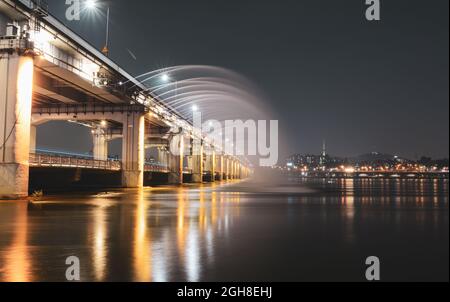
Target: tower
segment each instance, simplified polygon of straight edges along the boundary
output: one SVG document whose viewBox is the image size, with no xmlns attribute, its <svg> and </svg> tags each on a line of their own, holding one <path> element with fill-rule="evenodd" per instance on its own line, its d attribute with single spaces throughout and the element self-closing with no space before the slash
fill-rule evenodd
<svg viewBox="0 0 450 302">
<path fill-rule="evenodd" d="M 325 139 L 323 142 L 322 151 L 320 158 L 320 166 L 323 168 L 325 168 L 327 160 L 326 143 Z"/>
<path fill-rule="evenodd" d="M 323 140 L 322 156 L 324 159 L 327 155 L 326 148 L 326 142 L 327 141 Z"/>
</svg>

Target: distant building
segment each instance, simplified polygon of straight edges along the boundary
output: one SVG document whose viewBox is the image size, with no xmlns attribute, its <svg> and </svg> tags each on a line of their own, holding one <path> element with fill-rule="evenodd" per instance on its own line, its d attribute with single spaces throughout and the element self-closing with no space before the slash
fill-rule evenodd
<svg viewBox="0 0 450 302">
<path fill-rule="evenodd" d="M 287 168 L 294 169 L 306 169 L 310 170 L 325 169 L 330 165 L 334 165 L 341 162 L 338 158 L 334 158 L 330 157 L 327 153 L 326 147 L 326 143 L 324 140 L 320 155 L 307 154 L 303 155 L 301 154 L 295 154 L 291 156 L 286 160 L 286 164 Z"/>
<path fill-rule="evenodd" d="M 322 152 L 320 158 L 320 166 L 324 168 L 326 168 L 327 163 L 327 159 L 328 155 L 327 157 L 326 146 L 326 142 L 324 139 L 323 143 Z"/>
<path fill-rule="evenodd" d="M 290 167 L 295 167 L 312 166 L 317 167 L 321 165 L 322 160 L 322 156 L 309 154 L 306 155 L 296 154 L 294 155 L 293 155 L 287 159 L 287 166 Z"/>
</svg>

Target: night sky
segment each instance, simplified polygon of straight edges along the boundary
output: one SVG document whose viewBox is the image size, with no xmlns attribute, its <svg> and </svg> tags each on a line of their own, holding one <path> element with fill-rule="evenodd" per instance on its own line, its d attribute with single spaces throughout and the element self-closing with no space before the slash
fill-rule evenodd
<svg viewBox="0 0 450 302">
<path fill-rule="evenodd" d="M 323 138 L 327 141 L 329 153 L 340 156 L 351 156 L 374 151 L 400 155 L 414 159 L 422 155 L 447 159 L 449 152 L 449 37 L 448 0 L 419 1 L 405 0 L 382 0 L 381 22 L 369 22 L 364 18 L 365 0 L 280 0 L 276 1 L 254 0 L 111 0 L 111 58 L 135 75 L 167 66 L 193 64 L 222 66 L 243 74 L 265 92 L 276 111 L 272 117 L 280 121 L 281 157 L 294 153 L 320 153 Z M 100 49 L 104 43 L 104 18 L 90 19 L 85 17 L 79 22 L 65 22 L 71 28 Z M 49 132 L 44 129 L 39 133 L 38 144 L 51 145 L 63 135 L 61 127 Z M 58 19 L 64 21 L 64 0 L 49 0 L 50 10 Z M 73 145 L 90 144 L 89 133 L 72 140 Z M 137 56 L 135 61 L 128 52 L 127 48 Z"/>
</svg>

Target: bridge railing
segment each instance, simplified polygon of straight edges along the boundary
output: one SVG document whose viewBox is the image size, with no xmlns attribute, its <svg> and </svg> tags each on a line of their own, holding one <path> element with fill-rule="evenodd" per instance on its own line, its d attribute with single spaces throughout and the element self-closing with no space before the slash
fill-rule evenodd
<svg viewBox="0 0 450 302">
<path fill-rule="evenodd" d="M 145 163 L 144 168 L 145 171 L 148 172 L 157 172 L 166 173 L 169 171 L 167 165 L 163 165 L 158 163 Z"/>
<path fill-rule="evenodd" d="M 97 160 L 86 157 L 81 157 L 58 154 L 30 153 L 29 163 L 31 167 L 40 167 L 63 168 L 79 168 L 103 170 L 121 171 L 122 167 L 121 162 L 117 160 Z M 158 163 L 145 163 L 144 168 L 145 172 L 152 172 L 169 173 L 169 166 Z M 184 168 L 183 174 L 192 174 L 192 169 Z"/>
<path fill-rule="evenodd" d="M 88 158 L 74 157 L 61 155 L 39 154 L 30 154 L 30 166 L 37 167 L 46 167 L 69 168 L 84 168 L 88 169 L 109 170 L 117 171 L 121 170 L 121 162 L 112 160 L 96 160 Z"/>
</svg>

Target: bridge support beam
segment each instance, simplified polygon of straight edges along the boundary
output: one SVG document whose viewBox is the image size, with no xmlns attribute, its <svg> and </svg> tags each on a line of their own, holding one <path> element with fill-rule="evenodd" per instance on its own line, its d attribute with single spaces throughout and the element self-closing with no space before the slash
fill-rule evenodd
<svg viewBox="0 0 450 302">
<path fill-rule="evenodd" d="M 34 66 L 32 57 L 1 53 L 0 58 L 0 198 L 8 198 L 15 199 L 28 196 L 29 168 L 30 136 L 31 115 L 33 80 Z"/>
<path fill-rule="evenodd" d="M 216 154 L 215 150 L 211 148 L 212 149 L 208 150 L 206 157 L 206 171 L 209 171 L 211 176 L 211 182 L 215 182 L 216 170 Z"/>
<path fill-rule="evenodd" d="M 124 117 L 123 124 L 122 162 L 122 186 L 128 188 L 137 188 L 143 186 L 145 146 L 145 123 L 144 116 L 140 113 L 129 113 Z"/>
<path fill-rule="evenodd" d="M 108 141 L 104 131 L 102 128 L 98 127 L 92 131 L 93 133 L 93 155 L 95 160 L 99 160 L 106 161 L 108 158 Z"/>
<path fill-rule="evenodd" d="M 183 177 L 184 155 L 184 137 L 181 135 L 177 135 L 172 137 L 170 141 L 169 164 L 169 175 L 168 180 L 169 184 L 183 184 Z"/>
<path fill-rule="evenodd" d="M 191 157 L 192 163 L 192 182 L 197 183 L 202 183 L 203 181 L 203 177 L 204 167 L 203 162 L 204 158 L 203 155 L 204 149 L 203 142 L 195 140 L 192 143 L 192 159 Z"/>
</svg>

